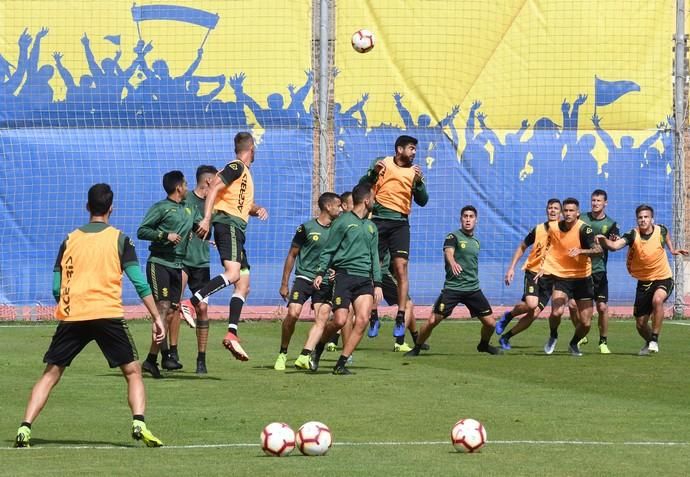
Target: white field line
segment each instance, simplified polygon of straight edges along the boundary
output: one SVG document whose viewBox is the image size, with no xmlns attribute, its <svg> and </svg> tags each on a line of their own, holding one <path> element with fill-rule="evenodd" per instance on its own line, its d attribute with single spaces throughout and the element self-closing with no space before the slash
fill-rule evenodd
<svg viewBox="0 0 690 477">
<path fill-rule="evenodd" d="M 522 445 L 543 446 L 566 445 L 595 446 L 641 446 L 664 447 L 683 447 L 690 446 L 690 442 L 656 441 L 593 441 L 571 440 L 495 440 L 486 442 L 490 445 Z M 332 445 L 339 447 L 390 446 L 434 446 L 438 445 L 451 446 L 450 441 L 373 441 L 371 442 L 337 442 Z M 187 449 L 230 448 L 254 448 L 259 449 L 260 445 L 256 443 L 220 443 L 212 444 L 169 445 L 161 448 L 174 450 Z M 126 450 L 140 448 L 135 446 L 114 446 L 67 445 L 69 446 L 59 446 L 33 447 L 28 451 L 45 450 Z M 0 450 L 16 450 L 10 447 L 0 447 Z"/>
</svg>

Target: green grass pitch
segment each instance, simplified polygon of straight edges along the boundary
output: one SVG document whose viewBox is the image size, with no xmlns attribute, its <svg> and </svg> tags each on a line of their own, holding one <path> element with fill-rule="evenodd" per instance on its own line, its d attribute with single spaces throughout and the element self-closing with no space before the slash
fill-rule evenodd
<svg viewBox="0 0 690 477">
<path fill-rule="evenodd" d="M 207 377 L 193 374 L 196 353 L 194 331 L 181 329 L 180 357 L 186 368 L 158 381 L 145 378 L 148 402 L 146 416 L 149 428 L 166 443 L 163 449 L 146 449 L 129 438 L 130 420 L 124 381 L 117 370 L 110 370 L 93 342 L 68 369 L 33 428 L 33 449 L 10 449 L 31 387 L 42 371 L 42 358 L 56 324 L 8 324 L 0 327 L 1 424 L 0 475 L 277 475 L 284 476 L 327 475 L 331 476 L 410 475 L 585 476 L 686 475 L 690 473 L 690 376 L 688 369 L 690 330 L 687 322 L 666 322 L 662 331 L 658 356 L 636 357 L 642 343 L 631 320 L 610 323 L 609 342 L 613 355 L 598 355 L 596 344 L 598 334 L 594 326 L 582 358 L 570 357 L 565 350 L 573 328 L 564 321 L 556 353 L 546 357 L 541 350 L 548 331 L 544 320 L 513 340 L 514 349 L 506 355 L 494 357 L 475 352 L 480 325 L 476 322 L 441 323 L 430 340 L 432 350 L 413 360 L 392 352 L 391 322 L 385 322 L 378 339 L 364 338 L 354 357 L 353 376 L 334 376 L 329 373 L 338 353 L 325 353 L 320 372 L 312 375 L 289 368 L 283 373 L 271 369 L 279 348 L 280 322 L 243 323 L 239 330 L 252 360 L 244 363 L 234 360 L 220 345 L 223 323 L 211 325 Z M 265 457 L 259 447 L 259 434 L 266 423 L 284 420 L 295 429 L 308 420 L 321 420 L 333 430 L 334 446 L 325 457 L 302 457 L 297 450 L 286 458 Z M 489 441 L 479 454 L 456 454 L 449 441 L 450 427 L 462 417 L 474 417 L 485 424 Z M 137 321 L 131 327 L 141 355 L 145 356 L 148 345 L 149 324 Z M 300 350 L 310 324 L 299 323 L 289 351 L 290 366 Z"/>
</svg>

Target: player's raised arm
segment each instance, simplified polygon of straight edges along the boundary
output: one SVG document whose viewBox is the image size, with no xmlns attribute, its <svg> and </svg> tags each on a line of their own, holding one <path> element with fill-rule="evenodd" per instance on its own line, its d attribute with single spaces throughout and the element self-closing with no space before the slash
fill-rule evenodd
<svg viewBox="0 0 690 477">
<path fill-rule="evenodd" d="M 666 246 L 669 250 L 671 254 L 675 256 L 680 255 L 687 256 L 689 252 L 685 249 L 675 249 L 671 241 L 670 234 L 667 229 L 666 231 L 665 238 L 665 244 Z"/>
</svg>

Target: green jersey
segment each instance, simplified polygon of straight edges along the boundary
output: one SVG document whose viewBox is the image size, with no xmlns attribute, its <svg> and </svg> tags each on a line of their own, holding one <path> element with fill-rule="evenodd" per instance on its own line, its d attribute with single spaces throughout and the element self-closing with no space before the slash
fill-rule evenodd
<svg viewBox="0 0 690 477">
<path fill-rule="evenodd" d="M 480 250 L 480 242 L 472 235 L 468 235 L 460 229 L 447 235 L 443 246 L 444 252 L 448 248 L 453 248 L 455 261 L 461 266 L 462 272 L 457 276 L 454 275 L 450 266 L 446 261 L 445 265 L 446 277 L 444 284 L 444 288 L 459 291 L 475 291 L 480 289 L 479 283 L 478 266 L 478 258 Z"/>
<path fill-rule="evenodd" d="M 209 242 L 200 238 L 195 234 L 192 234 L 188 245 L 186 254 L 182 263 L 186 266 L 197 268 L 208 268 L 210 265 L 210 255 Z M 205 199 L 198 197 L 194 191 L 187 194 L 185 201 L 189 208 L 195 210 L 194 215 L 201 218 L 204 214 Z"/>
<path fill-rule="evenodd" d="M 588 213 L 581 217 L 581 220 L 591 227 L 593 232 L 594 236 L 601 234 L 612 240 L 620 234 L 620 232 L 617 224 L 614 220 L 607 216 L 602 219 L 595 219 L 589 211 Z M 606 272 L 606 268 L 608 256 L 608 251 L 605 247 L 603 252 L 601 255 L 591 256 L 592 269 L 592 273 Z"/>
<path fill-rule="evenodd" d="M 378 250 L 378 230 L 375 224 L 367 218 L 361 218 L 351 211 L 343 214 L 333 222 L 327 242 L 320 255 L 318 268 L 315 275 L 324 275 L 329 268 L 355 276 L 370 277 L 376 284 L 380 284 L 382 278 Z"/>
<path fill-rule="evenodd" d="M 184 201 L 179 203 L 167 198 L 152 205 L 146 214 L 137 232 L 137 239 L 151 241 L 149 248 L 150 254 L 148 261 L 172 268 L 182 268 L 194 224 L 199 220 L 194 208 L 189 207 Z M 175 244 L 167 239 L 168 233 L 175 233 L 181 237 L 180 243 Z"/>
<path fill-rule="evenodd" d="M 328 240 L 331 227 L 320 224 L 317 219 L 313 219 L 300 225 L 297 229 L 292 241 L 292 246 L 299 248 L 299 253 L 296 260 L 295 273 L 295 277 L 303 277 L 311 281 L 315 278 L 319 263 L 321 252 Z"/>
</svg>

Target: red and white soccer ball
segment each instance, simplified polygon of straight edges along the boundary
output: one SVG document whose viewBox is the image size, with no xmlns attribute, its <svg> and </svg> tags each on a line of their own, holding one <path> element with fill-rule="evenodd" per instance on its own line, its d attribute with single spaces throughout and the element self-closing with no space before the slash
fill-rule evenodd
<svg viewBox="0 0 690 477">
<path fill-rule="evenodd" d="M 354 33 L 351 39 L 351 43 L 354 50 L 360 53 L 366 53 L 370 51 L 374 48 L 375 44 L 375 38 L 372 32 L 365 29 L 361 29 Z"/>
<path fill-rule="evenodd" d="M 281 457 L 289 455 L 295 449 L 295 434 L 288 424 L 277 422 L 273 422 L 264 427 L 261 433 L 261 445 L 263 452 L 270 456 Z"/>
<path fill-rule="evenodd" d="M 459 452 L 464 452 L 471 453 L 476 452 L 483 447 L 487 439 L 486 431 L 483 425 L 477 420 L 469 418 L 465 418 L 457 422 L 453 427 L 451 431 L 451 441 L 455 449 Z"/>
<path fill-rule="evenodd" d="M 321 456 L 326 454 L 332 445 L 332 437 L 330 429 L 323 423 L 316 421 L 311 421 L 302 425 L 298 430 L 296 440 L 297 446 L 301 453 L 307 456 Z"/>
</svg>

